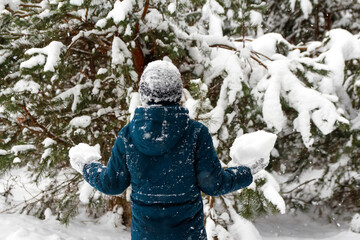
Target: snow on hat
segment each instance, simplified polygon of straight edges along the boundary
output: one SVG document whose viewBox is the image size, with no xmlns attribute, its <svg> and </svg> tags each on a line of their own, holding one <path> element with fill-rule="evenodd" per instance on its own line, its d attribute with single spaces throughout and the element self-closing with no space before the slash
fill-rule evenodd
<svg viewBox="0 0 360 240">
<path fill-rule="evenodd" d="M 141 76 L 139 89 L 142 103 L 161 103 L 165 102 L 172 103 L 176 103 L 180 102 L 182 95 L 182 87 L 183 87 L 180 73 L 176 66 L 170 62 L 159 60 L 149 63 L 143 72 L 142 76 Z"/>
</svg>

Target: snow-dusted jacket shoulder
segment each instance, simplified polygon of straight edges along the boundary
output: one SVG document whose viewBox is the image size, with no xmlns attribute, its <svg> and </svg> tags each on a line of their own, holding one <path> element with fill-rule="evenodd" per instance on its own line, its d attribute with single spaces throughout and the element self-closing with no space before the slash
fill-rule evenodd
<svg viewBox="0 0 360 240">
<path fill-rule="evenodd" d="M 137 108 L 131 122 L 121 130 L 113 148 L 111 157 L 106 168 L 98 164 L 86 165 L 84 169 L 84 177 L 93 187 L 107 194 L 119 194 L 131 183 L 132 187 L 131 202 L 133 216 L 131 230 L 133 239 L 163 240 L 206 239 L 205 229 L 203 223 L 203 209 L 201 191 L 212 196 L 225 194 L 247 186 L 252 182 L 252 176 L 249 168 L 240 166 L 223 170 L 214 148 L 211 136 L 206 126 L 198 122 L 189 119 L 188 112 L 184 107 L 176 106 L 157 106 Z"/>
</svg>

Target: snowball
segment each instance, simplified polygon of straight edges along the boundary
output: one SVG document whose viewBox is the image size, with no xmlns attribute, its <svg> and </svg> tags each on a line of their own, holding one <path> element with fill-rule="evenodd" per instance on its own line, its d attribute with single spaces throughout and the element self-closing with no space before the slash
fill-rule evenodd
<svg viewBox="0 0 360 240">
<path fill-rule="evenodd" d="M 99 160 L 101 158 L 100 151 L 100 145 L 91 146 L 85 143 L 81 143 L 69 149 L 69 158 L 73 160 L 77 160 L 79 161 L 88 163 Z"/>
<path fill-rule="evenodd" d="M 17 157 L 15 159 L 14 157 L 13 163 L 21 163 L 21 159 Z"/>
<path fill-rule="evenodd" d="M 350 226 L 351 230 L 352 231 L 358 233 L 360 233 L 360 213 L 359 215 L 358 213 L 353 216 Z"/>
<path fill-rule="evenodd" d="M 255 132 L 242 135 L 240 137 L 236 138 L 230 150 L 230 156 L 233 162 L 237 165 L 245 165 L 247 166 L 263 157 L 268 163 L 270 156 L 270 154 L 274 146 L 277 136 L 276 134 L 271 133 L 261 130 Z"/>
<path fill-rule="evenodd" d="M 91 123 L 91 117 L 89 116 L 79 116 L 81 117 L 76 117 L 71 120 L 70 122 L 70 126 L 77 128 L 84 128 L 88 127 Z"/>
</svg>

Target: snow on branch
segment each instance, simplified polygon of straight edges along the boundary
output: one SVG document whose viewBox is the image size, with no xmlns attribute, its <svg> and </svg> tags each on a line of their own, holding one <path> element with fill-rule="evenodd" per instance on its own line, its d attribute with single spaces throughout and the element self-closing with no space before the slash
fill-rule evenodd
<svg viewBox="0 0 360 240">
<path fill-rule="evenodd" d="M 130 58 L 132 57 L 131 53 L 128 49 L 125 43 L 118 37 L 114 37 L 112 45 L 112 66 L 119 65 L 121 65 L 125 63 L 126 58 Z"/>
<path fill-rule="evenodd" d="M 84 89 L 92 87 L 94 85 L 90 82 L 88 82 L 84 84 L 79 84 L 69 89 L 53 98 L 54 101 L 59 100 L 65 100 L 73 96 L 73 103 L 71 108 L 73 113 L 74 111 L 75 113 L 78 103 L 79 105 L 81 94 L 81 90 Z"/>
<path fill-rule="evenodd" d="M 310 119 L 324 135 L 328 134 L 334 130 L 336 122 L 340 122 L 348 124 L 348 120 L 341 116 L 334 104 L 329 100 L 329 96 L 323 94 L 313 89 L 307 87 L 290 71 L 292 61 L 282 56 L 278 59 L 268 64 L 270 79 L 265 78 L 261 81 L 268 81 L 268 86 L 265 92 L 263 107 L 263 113 L 264 119 L 269 127 L 273 127 L 278 131 L 282 130 L 286 121 L 286 118 L 282 110 L 280 102 L 280 97 L 284 98 L 287 103 L 298 112 L 298 116 L 294 121 L 294 128 L 301 133 L 304 144 L 308 147 L 312 145 L 314 140 L 311 137 L 311 126 Z"/>
<path fill-rule="evenodd" d="M 60 60 L 60 54 L 61 54 L 64 47 L 64 45 L 60 42 L 56 41 L 52 41 L 49 45 L 43 48 L 32 48 L 26 51 L 25 54 L 30 55 L 35 55 L 26 61 L 21 63 L 20 65 L 20 69 L 27 68 L 32 68 L 38 65 L 40 65 L 40 66 L 45 64 L 44 69 L 45 72 L 48 71 L 54 72 L 57 65 Z M 47 58 L 45 61 L 45 56 L 46 54 Z M 37 55 L 34 54 L 39 54 Z"/>
<path fill-rule="evenodd" d="M 345 61 L 353 59 L 360 59 L 360 40 L 353 35 L 349 32 L 343 29 L 334 29 L 328 32 L 328 38 L 324 42 L 325 51 L 319 56 L 318 61 L 324 61 L 329 68 L 331 72 L 332 72 L 330 76 L 324 78 L 321 82 L 321 88 L 322 92 L 330 94 L 336 93 L 337 89 L 342 86 L 344 81 L 344 77 Z"/>
<path fill-rule="evenodd" d="M 125 20 L 127 16 L 131 13 L 132 10 L 134 5 L 135 5 L 135 1 L 133 0 L 125 0 L 121 1 L 117 0 L 114 5 L 114 8 L 107 14 L 106 18 L 101 19 L 97 21 L 96 26 L 102 28 L 104 28 L 108 19 L 113 19 L 114 23 L 117 24 L 120 22 Z"/>
</svg>

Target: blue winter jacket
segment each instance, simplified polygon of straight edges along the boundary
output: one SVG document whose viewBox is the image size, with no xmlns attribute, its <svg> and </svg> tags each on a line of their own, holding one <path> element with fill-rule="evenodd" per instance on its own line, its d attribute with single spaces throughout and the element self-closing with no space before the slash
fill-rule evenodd
<svg viewBox="0 0 360 240">
<path fill-rule="evenodd" d="M 212 196 L 222 195 L 248 186 L 252 181 L 252 176 L 249 168 L 240 166 L 239 167 L 223 169 L 213 146 L 212 138 L 207 128 L 203 124 L 189 119 L 188 110 L 178 105 L 174 106 L 161 106 L 141 107 L 136 109 L 134 117 L 131 122 L 121 130 L 113 147 L 111 157 L 106 167 L 98 163 L 93 163 L 85 165 L 83 173 L 85 179 L 96 189 L 106 194 L 114 195 L 122 193 L 131 183 L 132 188 L 131 203 L 133 217 L 131 224 L 131 236 L 133 240 L 207 240 L 203 222 L 204 218 L 201 191 Z"/>
</svg>

